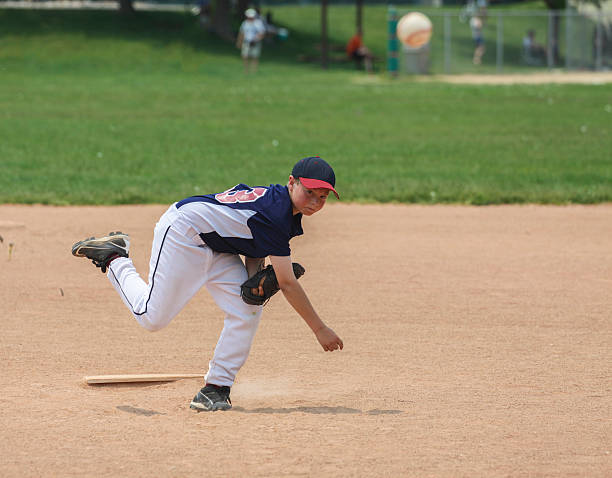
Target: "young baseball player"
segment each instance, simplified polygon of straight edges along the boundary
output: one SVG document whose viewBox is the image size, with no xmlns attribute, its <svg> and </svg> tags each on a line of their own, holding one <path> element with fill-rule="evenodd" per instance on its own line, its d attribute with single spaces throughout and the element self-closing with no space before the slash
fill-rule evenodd
<svg viewBox="0 0 612 478">
<path fill-rule="evenodd" d="M 238 372 L 246 360 L 262 313 L 262 306 L 246 304 L 241 298 L 240 286 L 248 278 L 263 268 L 265 257 L 269 257 L 282 292 L 290 304 L 309 326 L 325 352 L 344 348 L 339 336 L 321 320 L 295 277 L 291 260 L 290 239 L 303 233 L 301 222 L 303 216 L 310 216 L 322 209 L 331 190 L 339 198 L 335 188 L 335 175 L 331 166 L 319 157 L 307 157 L 296 163 L 286 186 L 277 184 L 266 187 L 250 187 L 242 183 L 222 193 L 189 197 L 173 204 L 161 217 L 155 228 L 147 283 L 141 278 L 129 257 L 129 236 L 119 232 L 97 239 L 93 237 L 73 244 L 72 255 L 91 259 L 107 276 L 138 323 L 147 330 L 155 331 L 167 326 L 201 287 L 205 286 L 225 315 L 224 326 L 205 377 L 205 385 L 196 395 L 190 405 L 193 409 L 209 411 L 231 409 L 230 389 Z"/>
</svg>

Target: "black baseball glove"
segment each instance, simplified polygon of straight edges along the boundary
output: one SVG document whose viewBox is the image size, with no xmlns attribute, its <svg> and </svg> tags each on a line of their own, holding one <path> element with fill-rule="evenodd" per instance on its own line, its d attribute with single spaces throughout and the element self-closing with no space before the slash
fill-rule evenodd
<svg viewBox="0 0 612 478">
<path fill-rule="evenodd" d="M 272 265 L 268 265 L 266 268 L 258 272 L 245 281 L 241 286 L 241 296 L 244 302 L 251 305 L 265 305 L 270 298 L 280 290 L 276 276 Z M 294 274 L 297 280 L 305 273 L 305 269 L 298 263 L 292 263 Z"/>
</svg>

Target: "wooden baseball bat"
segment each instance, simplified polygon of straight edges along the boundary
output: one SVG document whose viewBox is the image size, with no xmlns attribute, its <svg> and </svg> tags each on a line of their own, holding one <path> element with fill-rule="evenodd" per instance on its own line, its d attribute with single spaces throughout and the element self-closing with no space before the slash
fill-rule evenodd
<svg viewBox="0 0 612 478">
<path fill-rule="evenodd" d="M 192 378 L 198 378 L 203 379 L 205 373 L 198 373 L 184 374 L 177 373 L 173 374 L 129 374 L 107 375 L 87 376 L 83 378 L 87 384 L 104 384 L 121 383 L 144 382 L 166 382 Z"/>
</svg>

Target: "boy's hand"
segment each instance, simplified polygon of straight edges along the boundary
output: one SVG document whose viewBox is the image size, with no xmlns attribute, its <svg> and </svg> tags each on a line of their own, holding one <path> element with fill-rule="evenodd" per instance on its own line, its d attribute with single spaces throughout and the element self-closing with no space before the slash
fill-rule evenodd
<svg viewBox="0 0 612 478">
<path fill-rule="evenodd" d="M 304 291 L 298 282 L 294 273 L 290 256 L 270 256 L 270 260 L 275 271 L 279 285 L 283 293 L 290 304 L 303 319 L 314 333 L 317 339 L 325 351 L 343 350 L 343 343 L 333 330 L 326 326 L 314 309 Z"/>
<path fill-rule="evenodd" d="M 333 351 L 338 349 L 343 350 L 343 343 L 339 336 L 330 328 L 326 326 L 316 331 L 316 336 L 319 342 L 325 351 Z"/>
</svg>

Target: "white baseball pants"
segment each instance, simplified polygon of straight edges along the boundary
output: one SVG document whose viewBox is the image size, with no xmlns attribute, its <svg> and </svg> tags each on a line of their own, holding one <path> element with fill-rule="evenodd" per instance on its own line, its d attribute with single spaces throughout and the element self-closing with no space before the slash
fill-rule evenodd
<svg viewBox="0 0 612 478">
<path fill-rule="evenodd" d="M 195 230 L 184 223 L 173 204 L 160 219 L 155 228 L 147 284 L 139 275 L 130 258 L 117 258 L 111 262 L 108 272 L 109 279 L 139 324 L 147 330 L 156 331 L 168 325 L 194 295 L 205 285 L 217 304 L 226 313 L 223 329 L 218 341 L 205 378 L 206 382 L 222 386 L 232 386 L 236 375 L 246 360 L 261 317 L 262 307 L 245 304 L 240 297 L 240 284 L 247 279 L 247 271 L 239 255 L 215 252 L 205 245 Z"/>
</svg>

